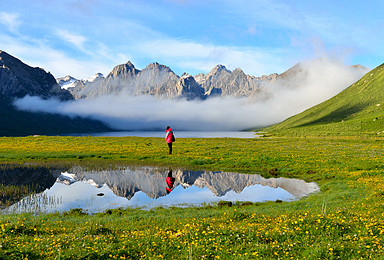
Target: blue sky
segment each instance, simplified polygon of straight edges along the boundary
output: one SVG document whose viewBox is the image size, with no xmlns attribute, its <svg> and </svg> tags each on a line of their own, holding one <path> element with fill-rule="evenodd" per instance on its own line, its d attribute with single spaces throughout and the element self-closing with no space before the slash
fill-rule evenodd
<svg viewBox="0 0 384 260">
<path fill-rule="evenodd" d="M 375 0 L 359 1 L 344 1 L 268 0 L 160 0 L 154 1 L 132 0 L 0 0 L 0 48 L 30 65 L 41 67 L 50 72 L 56 77 L 71 75 L 79 79 L 87 77 L 101 71 L 105 76 L 116 65 L 131 61 L 138 69 L 142 69 L 152 62 L 157 62 L 169 66 L 178 76 L 185 72 L 194 75 L 201 72 L 207 74 L 216 64 L 223 64 L 229 69 L 242 68 L 245 73 L 255 76 L 283 72 L 298 62 L 322 56 L 327 56 L 341 60 L 347 64 L 360 64 L 372 69 L 384 62 L 384 2 Z"/>
</svg>

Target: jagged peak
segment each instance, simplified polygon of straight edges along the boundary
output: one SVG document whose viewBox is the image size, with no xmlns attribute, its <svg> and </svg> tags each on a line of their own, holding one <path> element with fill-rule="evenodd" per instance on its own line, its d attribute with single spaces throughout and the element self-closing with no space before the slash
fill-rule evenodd
<svg viewBox="0 0 384 260">
<path fill-rule="evenodd" d="M 6 52 L 2 50 L 0 50 L 0 58 L 4 57 L 5 56 L 10 56 L 11 58 L 11 55 L 10 55 Z"/>
<path fill-rule="evenodd" d="M 4 51 L 0 50 L 0 65 L 4 65 L 6 63 L 4 62 L 9 63 L 18 63 L 23 64 L 23 62 L 19 59 L 11 55 Z"/>
<path fill-rule="evenodd" d="M 158 63 L 158 62 L 155 62 L 148 64 L 146 68 L 151 69 L 151 68 L 164 67 L 169 68 L 166 66 Z"/>
<path fill-rule="evenodd" d="M 128 67 L 135 68 L 134 64 L 130 61 L 129 60 L 126 64 Z"/>
<path fill-rule="evenodd" d="M 224 65 L 219 64 L 215 66 L 207 75 L 212 75 L 218 73 L 227 72 L 225 73 L 230 73 L 232 72 L 228 70 Z"/>
<path fill-rule="evenodd" d="M 147 65 L 147 67 L 143 70 L 167 70 L 165 71 L 170 72 L 174 73 L 168 66 L 160 64 L 158 62 L 154 62 Z"/>
<path fill-rule="evenodd" d="M 44 69 L 40 67 L 32 67 L 28 65 L 18 58 L 15 57 L 4 51 L 0 50 L 0 66 L 7 69 L 12 70 L 16 68 L 23 70 L 31 70 L 43 72 L 49 74 L 55 80 L 52 74 L 48 71 L 48 72 Z"/>
<path fill-rule="evenodd" d="M 67 80 L 65 81 L 73 79 L 76 80 L 75 78 L 69 75 L 65 76 L 61 78 L 58 79 Z"/>
<path fill-rule="evenodd" d="M 219 64 L 215 66 L 214 69 L 219 70 L 227 70 L 227 69 L 224 65 L 220 64 Z"/>
<path fill-rule="evenodd" d="M 244 71 L 240 68 L 236 68 L 236 69 L 232 71 L 232 73 L 237 74 L 245 75 Z"/>
<path fill-rule="evenodd" d="M 96 80 L 97 79 L 104 79 L 104 75 L 101 73 L 96 73 L 96 74 L 85 79 L 85 81 L 92 82 Z"/>
<path fill-rule="evenodd" d="M 107 77 L 111 75 L 114 75 L 119 74 L 123 72 L 130 72 L 134 74 L 138 73 L 136 72 L 138 71 L 130 61 L 126 62 L 128 63 L 118 65 L 114 67 L 112 71 L 109 73 Z"/>
<path fill-rule="evenodd" d="M 193 77 L 191 75 L 185 72 L 181 75 L 180 79 L 181 78 L 186 78 Z"/>
</svg>

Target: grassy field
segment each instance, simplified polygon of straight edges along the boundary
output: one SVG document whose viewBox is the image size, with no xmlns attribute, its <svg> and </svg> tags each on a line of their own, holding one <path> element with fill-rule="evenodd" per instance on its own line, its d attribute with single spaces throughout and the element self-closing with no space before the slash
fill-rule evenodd
<svg viewBox="0 0 384 260">
<path fill-rule="evenodd" d="M 178 139 L 174 146 L 174 155 L 168 156 L 166 142 L 161 138 L 116 137 L 41 137 L 0 138 L 0 163 L 4 166 L 14 164 L 34 163 L 39 164 L 79 164 L 99 167 L 116 164 L 153 165 L 262 174 L 266 177 L 292 177 L 317 182 L 321 188 L 321 192 L 294 202 L 273 202 L 250 204 L 245 203 L 233 206 L 221 206 L 183 209 L 177 208 L 144 211 L 135 209 L 113 210 L 90 216 L 76 210 L 63 214 L 23 215 L 0 215 L 0 259 L 157 259 L 161 258 L 184 259 L 382 259 L 384 240 L 384 184 L 383 180 L 384 162 L 384 140 L 379 138 L 302 138 L 212 139 Z"/>
<path fill-rule="evenodd" d="M 335 96 L 323 102 L 285 120 L 282 122 L 266 128 L 262 130 L 277 136 L 348 136 L 384 137 L 384 93 L 383 89 L 384 83 L 384 63 L 369 72 L 356 82 Z"/>
</svg>

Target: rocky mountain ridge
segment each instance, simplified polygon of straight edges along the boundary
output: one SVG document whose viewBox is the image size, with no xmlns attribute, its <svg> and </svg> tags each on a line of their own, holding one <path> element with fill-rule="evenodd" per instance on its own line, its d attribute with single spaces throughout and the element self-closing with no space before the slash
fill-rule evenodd
<svg viewBox="0 0 384 260">
<path fill-rule="evenodd" d="M 33 68 L 5 52 L 0 50 L 0 126 L 0 136 L 18 136 L 33 135 L 37 134 L 54 135 L 66 133 L 92 132 L 99 131 L 108 131 L 112 130 L 101 122 L 85 118 L 66 116 L 41 112 L 24 111 L 17 109 L 13 103 L 15 99 L 27 96 L 36 96 L 45 99 L 55 98 L 62 101 L 73 100 L 72 94 L 66 90 L 61 88 L 52 74 L 38 67 Z"/>
<path fill-rule="evenodd" d="M 25 64 L 20 60 L 1 50 L 0 51 L 0 93 L 7 97 L 14 98 L 21 98 L 27 95 L 34 96 L 38 96 L 47 99 L 53 97 L 62 100 L 69 100 L 73 99 L 72 95 L 67 91 L 60 87 L 53 75 L 43 69 L 36 67 L 32 67 Z"/>
<path fill-rule="evenodd" d="M 124 93 L 135 95 L 150 95 L 162 98 L 186 98 L 187 100 L 200 99 L 205 99 L 212 96 L 248 96 L 253 95 L 259 91 L 261 85 L 272 82 L 278 77 L 277 72 L 268 76 L 257 77 L 246 75 L 239 67 L 233 71 L 228 70 L 224 65 L 216 65 L 210 72 L 206 74 L 201 73 L 195 76 L 190 75 L 186 73 L 179 77 L 168 67 L 155 62 L 150 64 L 142 70 L 138 70 L 129 60 L 127 63 L 115 66 L 111 72 L 105 77 L 93 82 L 87 82 L 84 80 L 78 80 L 70 87 L 66 87 L 73 78 L 70 75 L 56 80 L 62 87 L 67 89 L 73 95 L 75 99 L 90 98 L 109 94 L 118 95 Z"/>
<path fill-rule="evenodd" d="M 164 99 L 181 98 L 189 100 L 198 99 L 203 100 L 215 96 L 251 97 L 253 101 L 269 98 L 266 88 L 277 83 L 279 87 L 294 88 L 305 82 L 309 70 L 300 62 L 281 74 L 274 73 L 257 77 L 246 74 L 239 68 L 232 71 L 228 70 L 224 65 L 217 65 L 207 74 L 200 73 L 194 76 L 185 73 L 181 76 L 176 75 L 169 67 L 155 62 L 150 64 L 142 70 L 137 69 L 130 61 L 126 63 L 115 66 L 111 72 L 105 77 L 100 73 L 83 80 L 77 80 L 70 76 L 56 79 L 48 72 L 38 67 L 34 68 L 27 65 L 18 59 L 0 50 L 0 94 L 12 98 L 21 98 L 27 95 L 41 97 L 45 99 L 52 98 L 64 100 L 92 98 L 105 95 L 119 95 L 123 94 L 136 95 L 149 95 Z M 362 71 L 369 71 L 361 65 L 355 65 L 350 68 L 363 75 Z"/>
<path fill-rule="evenodd" d="M 150 64 L 142 70 L 138 70 L 129 60 L 127 63 L 115 66 L 111 72 L 105 77 L 97 77 L 97 80 L 92 81 L 82 80 L 77 80 L 69 87 L 67 87 L 72 77 L 68 76 L 64 78 L 57 79 L 58 83 L 64 88 L 68 89 L 75 99 L 92 98 L 109 94 L 116 95 L 126 94 L 133 95 L 149 95 L 167 99 L 174 98 L 184 98 L 188 100 L 198 99 L 203 100 L 215 96 L 251 97 L 253 100 L 269 98 L 264 88 L 275 84 L 289 88 L 294 88 L 303 83 L 308 75 L 308 71 L 303 63 L 298 63 L 286 71 L 280 74 L 275 73 L 258 77 L 246 74 L 239 68 L 232 71 L 228 70 L 224 65 L 217 65 L 210 72 L 206 74 L 201 73 L 194 76 L 185 73 L 179 77 L 168 67 L 155 62 Z M 363 75 L 362 71 L 367 72 L 367 69 L 360 65 L 355 65 L 350 67 Z"/>
</svg>

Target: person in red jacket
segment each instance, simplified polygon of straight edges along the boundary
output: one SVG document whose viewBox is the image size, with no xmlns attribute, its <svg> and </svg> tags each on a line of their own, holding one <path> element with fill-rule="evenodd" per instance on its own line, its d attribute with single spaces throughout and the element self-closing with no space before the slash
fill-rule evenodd
<svg viewBox="0 0 384 260">
<path fill-rule="evenodd" d="M 166 129 L 166 136 L 165 138 L 169 148 L 169 155 L 173 154 L 172 153 L 172 144 L 174 141 L 173 131 L 172 130 L 170 126 L 167 126 Z"/>
<path fill-rule="evenodd" d="M 166 189 L 167 194 L 168 194 L 173 190 L 173 186 L 175 181 L 175 179 L 172 175 L 172 170 L 170 170 L 166 179 L 167 186 Z"/>
</svg>

